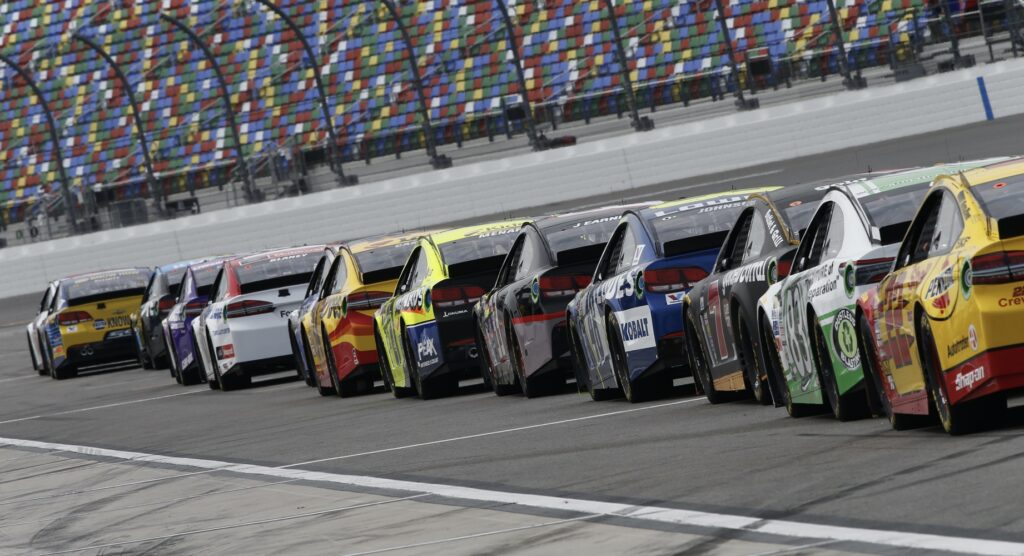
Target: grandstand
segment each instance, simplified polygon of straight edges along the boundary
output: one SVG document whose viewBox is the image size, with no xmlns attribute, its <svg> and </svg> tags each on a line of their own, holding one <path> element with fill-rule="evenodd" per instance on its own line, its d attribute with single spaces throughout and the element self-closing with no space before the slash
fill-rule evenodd
<svg viewBox="0 0 1024 556">
<path fill-rule="evenodd" d="M 310 65 L 299 42 L 278 17 L 254 0 L 14 0 L 0 4 L 1 50 L 35 77 L 57 122 L 73 200 L 87 214 L 98 204 L 150 197 L 126 94 L 105 62 L 73 37 L 76 33 L 94 40 L 112 55 L 129 79 L 140 106 L 159 186 L 165 195 L 223 185 L 232 179 L 240 150 L 258 169 L 288 150 L 314 162 L 325 160 L 328 136 L 320 113 L 313 71 L 321 72 L 339 141 L 338 151 L 348 162 L 417 150 L 425 145 L 399 27 L 380 3 L 331 0 L 280 0 L 276 3 L 303 31 L 318 55 Z M 768 87 L 793 74 L 818 77 L 839 71 L 826 0 L 726 0 L 724 11 L 742 75 L 730 77 L 725 38 L 720 34 L 714 1 L 618 1 L 614 13 L 623 32 L 630 74 L 642 105 L 652 106 L 686 102 L 742 87 Z M 411 35 L 438 144 L 451 143 L 521 129 L 522 122 L 505 111 L 522 100 L 497 2 L 431 0 L 398 3 L 398 10 Z M 603 1 L 540 0 L 510 3 L 526 79 L 526 95 L 541 121 L 584 120 L 625 110 L 610 24 Z M 10 68 L 2 68 L 0 107 L 0 209 L 6 222 L 19 222 L 61 203 L 55 153 L 48 137 L 41 102 Z M 923 17 L 922 0 L 836 0 L 852 67 L 886 64 L 895 44 L 908 44 Z M 241 145 L 234 145 L 210 61 L 179 32 L 158 17 L 163 11 L 185 22 L 209 45 L 226 78 L 231 106 L 238 122 Z"/>
</svg>

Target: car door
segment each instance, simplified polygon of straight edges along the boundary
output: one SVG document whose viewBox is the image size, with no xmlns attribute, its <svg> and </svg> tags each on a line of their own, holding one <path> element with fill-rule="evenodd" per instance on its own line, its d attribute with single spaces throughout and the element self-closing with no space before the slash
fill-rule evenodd
<svg viewBox="0 0 1024 556">
<path fill-rule="evenodd" d="M 388 331 L 387 338 L 389 354 L 392 358 L 392 364 L 405 369 L 405 355 L 402 345 L 402 326 L 404 313 L 422 311 L 423 295 L 419 287 L 428 273 L 429 269 L 425 248 L 422 244 L 413 251 L 400 279 L 391 311 L 386 312 L 383 316 L 385 320 L 382 324 Z"/>
<path fill-rule="evenodd" d="M 795 256 L 791 274 L 787 277 L 781 292 L 781 310 L 780 327 L 783 349 L 780 357 L 786 381 L 790 383 L 790 390 L 807 393 L 820 389 L 814 363 L 808 317 L 808 308 L 811 298 L 810 291 L 820 275 L 820 265 L 824 251 L 824 245 L 828 238 L 831 218 L 835 205 L 830 201 L 822 204 L 805 231 L 804 236 Z"/>
<path fill-rule="evenodd" d="M 709 279 L 703 297 L 700 301 L 700 325 L 708 358 L 708 364 L 713 370 L 734 357 L 731 347 L 731 332 L 728 325 L 729 319 L 726 292 L 722 284 L 724 279 L 732 272 L 742 266 L 749 231 L 756 212 L 752 206 L 743 211 L 735 223 L 720 252 L 714 268 L 715 274 Z"/>
</svg>

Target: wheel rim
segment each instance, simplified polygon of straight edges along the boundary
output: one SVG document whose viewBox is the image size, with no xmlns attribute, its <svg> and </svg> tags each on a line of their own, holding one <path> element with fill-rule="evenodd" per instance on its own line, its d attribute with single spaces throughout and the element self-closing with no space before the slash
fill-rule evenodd
<svg viewBox="0 0 1024 556">
<path fill-rule="evenodd" d="M 939 369 L 937 353 L 930 327 L 926 321 L 921 324 L 921 334 L 922 340 L 927 340 L 927 345 L 922 341 L 921 349 L 926 350 L 921 359 L 925 367 L 927 382 L 940 420 L 947 431 L 951 430 L 952 424 L 950 403 L 943 384 L 941 373 Z"/>
<path fill-rule="evenodd" d="M 633 397 L 632 386 L 628 376 L 628 371 L 625 359 L 622 350 L 622 342 L 617 329 L 613 322 L 609 319 L 608 327 L 611 332 L 609 339 L 614 338 L 615 346 L 610 349 L 616 376 L 623 393 L 628 400 L 632 401 Z"/>
</svg>

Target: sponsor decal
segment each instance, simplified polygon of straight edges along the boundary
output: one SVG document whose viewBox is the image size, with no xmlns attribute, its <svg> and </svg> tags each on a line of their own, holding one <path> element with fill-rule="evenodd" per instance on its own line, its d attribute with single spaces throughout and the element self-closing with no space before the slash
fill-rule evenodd
<svg viewBox="0 0 1024 556">
<path fill-rule="evenodd" d="M 437 356 L 437 352 L 434 338 L 429 336 L 425 336 L 417 342 L 417 353 L 418 359 L 421 364 L 430 364 L 436 362 Z"/>
<path fill-rule="evenodd" d="M 962 265 L 960 277 L 960 284 L 964 299 L 966 300 L 970 299 L 973 285 L 973 269 L 970 260 L 965 260 Z"/>
<path fill-rule="evenodd" d="M 282 311 L 279 311 L 281 319 L 282 318 L 287 319 L 289 318 L 292 311 L 285 310 L 280 310 Z"/>
<path fill-rule="evenodd" d="M 620 216 L 612 216 L 591 220 L 587 220 L 582 222 L 578 222 L 570 227 L 574 229 L 577 228 L 594 224 L 603 223 L 613 221 L 618 221 L 620 218 Z"/>
<path fill-rule="evenodd" d="M 182 366 L 186 368 L 194 361 L 194 355 L 193 353 L 189 353 L 182 361 Z"/>
<path fill-rule="evenodd" d="M 811 287 L 808 291 L 808 295 L 809 299 L 814 299 L 822 295 L 833 292 L 837 287 L 838 283 L 838 279 L 832 279 Z"/>
<path fill-rule="evenodd" d="M 645 292 L 645 283 L 643 273 L 643 271 L 638 271 L 636 274 L 634 291 L 637 299 L 642 300 L 644 296 Z"/>
<path fill-rule="evenodd" d="M 948 291 L 935 298 L 931 302 L 933 306 L 941 311 L 945 311 L 949 306 L 950 300 Z"/>
<path fill-rule="evenodd" d="M 729 272 L 722 278 L 721 289 L 727 289 L 735 284 L 761 282 L 766 281 L 766 273 L 768 269 L 768 261 L 760 261 L 762 262 L 753 263 L 743 266 L 735 270 Z"/>
<path fill-rule="evenodd" d="M 233 344 L 228 344 L 216 348 L 216 355 L 218 359 L 227 359 L 234 358 L 235 354 Z"/>
<path fill-rule="evenodd" d="M 955 386 L 955 390 L 959 392 L 966 389 L 971 389 L 974 385 L 983 381 L 986 375 L 984 365 L 976 368 L 969 368 L 957 373 L 954 380 Z"/>
<path fill-rule="evenodd" d="M 965 350 L 969 345 L 969 340 L 967 336 L 965 336 L 950 344 L 947 348 L 947 358 L 951 358 L 957 354 Z"/>
<path fill-rule="evenodd" d="M 534 304 L 538 303 L 540 295 L 540 289 L 538 277 L 534 277 L 530 287 L 530 294 L 531 300 Z"/>
<path fill-rule="evenodd" d="M 645 248 L 645 244 L 638 244 L 635 248 L 634 257 L 633 255 L 632 265 L 636 265 L 639 263 L 642 256 Z"/>
<path fill-rule="evenodd" d="M 219 329 L 212 332 L 213 337 L 214 336 L 218 336 L 225 335 L 229 334 L 229 329 Z"/>
<path fill-rule="evenodd" d="M 852 298 L 855 292 L 855 269 L 853 263 L 848 263 L 844 273 L 844 289 L 848 298 Z"/>
<path fill-rule="evenodd" d="M 653 216 L 660 217 L 666 217 L 662 220 L 667 220 L 674 217 L 673 215 L 695 209 L 701 209 L 701 212 L 708 212 L 725 208 L 732 208 L 740 205 L 748 198 L 744 195 L 737 195 L 735 196 L 725 197 L 687 204 L 685 204 L 656 211 Z"/>
<path fill-rule="evenodd" d="M 775 284 L 778 280 L 778 267 L 777 260 L 773 258 L 769 260 L 766 272 L 766 278 L 769 285 Z"/>
<path fill-rule="evenodd" d="M 471 311 L 467 308 L 451 311 L 445 311 L 441 313 L 441 319 L 451 317 L 468 314 Z"/>
<path fill-rule="evenodd" d="M 998 299 L 998 306 L 1004 308 L 1012 306 L 1017 306 L 1024 305 L 1024 286 L 1017 286 L 1013 289 L 1011 297 L 1006 297 Z"/>
<path fill-rule="evenodd" d="M 94 321 L 94 326 L 96 330 L 102 330 L 106 328 L 107 324 L 105 320 L 103 319 L 98 319 Z"/>
<path fill-rule="evenodd" d="M 681 304 L 685 298 L 685 294 L 680 292 L 673 292 L 666 294 L 666 305 L 674 305 Z"/>
<path fill-rule="evenodd" d="M 837 313 L 833 321 L 832 332 L 834 351 L 844 366 L 849 369 L 854 369 L 860 366 L 859 352 L 854 317 L 853 313 L 847 308 L 842 308 Z"/>
<path fill-rule="evenodd" d="M 77 325 L 71 325 L 66 327 L 66 332 L 69 333 L 74 333 L 78 331 L 78 329 Z"/>
<path fill-rule="evenodd" d="M 656 347 L 650 309 L 647 304 L 627 310 L 616 312 L 615 317 L 623 343 L 623 347 L 627 352 Z"/>
<path fill-rule="evenodd" d="M 947 291 L 953 284 L 953 271 L 952 267 L 949 267 L 939 275 L 932 279 L 926 293 L 926 298 L 932 298 L 937 297 Z"/>
<path fill-rule="evenodd" d="M 623 339 L 628 342 L 648 337 L 650 334 L 650 324 L 649 319 L 643 318 L 620 324 L 620 327 Z"/>
<path fill-rule="evenodd" d="M 518 233 L 519 229 L 518 227 L 514 227 L 510 228 L 498 229 L 492 231 L 484 232 L 477 234 L 468 234 L 467 237 L 485 238 L 516 233 Z"/>
<path fill-rule="evenodd" d="M 784 239 L 780 229 L 772 213 L 770 212 L 764 213 L 764 218 L 771 238 L 775 247 L 779 247 L 783 243 Z"/>
<path fill-rule="evenodd" d="M 979 347 L 979 343 L 976 330 L 973 324 L 968 325 L 968 338 L 970 346 L 973 351 L 977 351 Z"/>
<path fill-rule="evenodd" d="M 862 176 L 861 178 L 849 179 L 823 185 L 817 186 L 814 189 L 817 191 L 823 191 L 828 189 L 832 187 L 847 186 L 863 182 L 867 182 L 868 178 Z M 800 201 L 793 201 L 796 203 L 800 203 Z"/>
</svg>

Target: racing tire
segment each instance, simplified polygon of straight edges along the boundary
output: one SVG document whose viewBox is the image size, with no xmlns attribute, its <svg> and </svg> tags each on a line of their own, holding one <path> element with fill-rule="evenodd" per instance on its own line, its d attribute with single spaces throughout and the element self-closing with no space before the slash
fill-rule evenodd
<svg viewBox="0 0 1024 556">
<path fill-rule="evenodd" d="M 832 363 L 824 333 L 820 326 L 812 325 L 811 333 L 814 339 L 813 346 L 813 355 L 817 366 L 819 384 L 823 394 L 831 409 L 833 416 L 838 420 L 842 422 L 860 419 L 868 416 L 869 412 L 865 397 L 858 388 L 840 395 L 834 367 Z M 809 322 L 817 322 L 817 317 L 813 315 Z"/>
<path fill-rule="evenodd" d="M 395 386 L 393 381 L 392 370 L 389 360 L 378 330 L 374 326 L 374 335 L 376 350 L 377 348 L 379 366 L 381 371 L 381 375 L 387 390 L 391 391 L 393 396 L 398 399 L 405 398 L 415 395 L 415 390 L 411 388 L 399 387 Z"/>
<path fill-rule="evenodd" d="M 38 339 L 41 358 L 39 373 L 42 376 L 50 376 L 49 355 L 49 345 L 41 333 L 38 333 Z"/>
<path fill-rule="evenodd" d="M 783 375 L 781 362 L 775 342 L 774 333 L 766 317 L 762 314 L 759 320 L 761 336 L 761 356 L 764 363 L 769 389 L 774 407 L 783 407 L 785 398 L 788 394 L 788 385 Z"/>
<path fill-rule="evenodd" d="M 78 369 L 73 365 L 67 364 L 62 367 L 54 367 L 51 372 L 51 377 L 59 381 L 79 376 L 78 375 Z"/>
<path fill-rule="evenodd" d="M 881 372 L 875 365 L 878 358 L 871 327 L 865 314 L 860 314 L 857 325 L 861 353 L 862 369 L 865 375 L 864 380 L 868 407 L 872 407 L 872 412 L 887 419 L 894 430 L 900 431 L 918 427 L 924 425 L 920 416 L 905 414 L 895 413 L 882 383 Z"/>
<path fill-rule="evenodd" d="M 525 376 L 525 372 L 521 347 L 519 340 L 512 323 L 510 315 L 506 315 L 506 335 L 509 354 L 509 361 L 523 397 L 528 398 L 535 398 L 546 393 L 541 380 L 532 379 Z"/>
<path fill-rule="evenodd" d="M 746 319 L 740 316 L 736 322 L 738 345 L 738 355 L 743 372 L 744 381 L 748 390 L 755 401 L 762 405 L 771 405 L 771 394 L 766 374 L 763 369 L 763 365 L 758 356 L 757 347 L 754 341 L 755 336 L 746 324 Z"/>
<path fill-rule="evenodd" d="M 452 393 L 452 381 L 447 379 L 446 377 L 434 378 L 430 380 L 424 380 L 418 370 L 412 370 L 409 374 L 413 377 L 413 381 L 415 386 L 415 391 L 418 397 L 423 400 L 427 400 L 439 398 Z M 402 344 L 404 352 L 404 358 L 406 363 L 414 361 L 412 348 L 403 328 L 402 340 Z M 457 381 L 455 385 L 457 389 Z"/>
<path fill-rule="evenodd" d="M 139 367 L 144 370 L 148 370 L 153 369 L 153 366 L 144 350 L 139 347 L 136 348 L 137 354 L 137 359 Z"/>
<path fill-rule="evenodd" d="M 628 360 L 622 347 L 623 343 L 620 331 L 612 316 L 608 315 L 606 319 L 606 327 L 613 371 L 618 386 L 626 400 L 632 403 L 643 401 L 645 397 L 642 386 L 637 382 L 631 381 L 629 377 Z"/>
<path fill-rule="evenodd" d="M 494 370 L 485 339 L 478 325 L 475 331 L 478 351 L 481 355 L 481 373 L 485 385 L 493 391 L 496 396 L 502 397 L 510 394 L 516 391 L 515 385 L 508 385 L 500 384 L 494 375 Z"/>
<path fill-rule="evenodd" d="M 306 368 L 304 375 L 300 375 L 300 377 L 308 387 L 317 387 L 319 382 L 318 379 L 315 366 L 315 361 L 313 357 L 308 337 L 303 330 L 302 334 L 304 339 L 304 350 L 307 363 L 307 367 L 312 366 L 311 368 Z M 327 346 L 327 350 L 330 351 L 330 344 L 329 342 L 325 344 Z"/>
<path fill-rule="evenodd" d="M 314 379 L 315 386 L 321 396 L 329 396 L 333 395 L 347 397 L 342 395 L 342 389 L 337 376 L 337 370 L 334 361 L 333 351 L 329 342 L 325 344 L 326 348 L 326 364 L 331 386 L 326 388 L 321 387 L 319 383 L 319 378 L 317 375 Z M 322 334 L 325 342 L 327 342 L 328 339 L 326 334 Z"/>
<path fill-rule="evenodd" d="M 31 335 L 27 330 L 26 332 L 26 336 L 28 343 L 30 356 L 32 364 L 33 370 L 41 371 L 41 367 L 37 360 L 35 355 L 35 351 L 32 344 Z"/>
<path fill-rule="evenodd" d="M 928 317 L 922 314 L 918 325 L 919 347 L 926 385 L 941 425 L 948 434 L 955 436 L 966 434 L 978 430 L 993 416 L 1001 417 L 1006 410 L 1006 399 L 1004 395 L 996 394 L 957 404 L 951 404 L 943 377 L 940 361 Z"/>
<path fill-rule="evenodd" d="M 687 354 L 695 380 L 710 404 L 719 404 L 730 400 L 730 396 L 726 393 L 717 391 L 701 344 L 697 337 L 699 329 L 694 324 L 692 319 L 688 319 L 687 329 L 693 333 L 686 334 L 687 344 Z"/>
<path fill-rule="evenodd" d="M 166 353 L 152 359 L 152 368 L 156 370 L 168 368 L 169 364 L 169 359 Z"/>
</svg>

